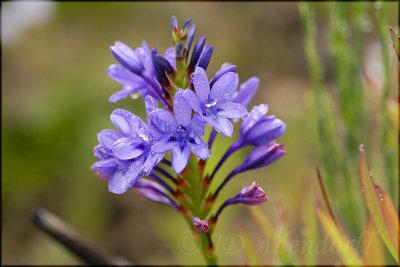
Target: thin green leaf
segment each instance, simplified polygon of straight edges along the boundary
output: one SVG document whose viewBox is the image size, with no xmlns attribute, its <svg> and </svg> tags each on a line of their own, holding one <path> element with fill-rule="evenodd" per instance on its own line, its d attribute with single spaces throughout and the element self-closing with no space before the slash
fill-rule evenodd
<svg viewBox="0 0 400 267">
<path fill-rule="evenodd" d="M 280 262 L 286 265 L 292 265 L 297 262 L 293 254 L 288 251 L 286 242 L 288 241 L 286 237 L 287 237 L 287 232 L 282 229 L 281 227 L 275 228 L 271 223 L 267 217 L 258 206 L 254 207 L 249 207 L 250 213 L 254 219 L 266 236 L 271 237 L 277 249 L 277 256 Z"/>
<path fill-rule="evenodd" d="M 367 206 L 373 221 L 382 239 L 397 263 L 399 262 L 398 243 L 393 241 L 398 238 L 398 229 L 396 235 L 396 228 L 394 225 L 398 224 L 398 215 L 393 216 L 393 211 L 390 205 L 390 197 L 386 195 L 382 195 L 382 193 L 376 190 L 376 186 L 374 183 L 373 178 L 369 170 L 368 165 L 365 158 L 365 152 L 363 146 L 360 146 L 359 153 L 359 169 L 360 177 L 362 185 L 363 192 Z M 391 237 L 391 234 L 395 234 L 395 236 Z M 397 213 L 394 211 L 395 215 Z"/>
<path fill-rule="evenodd" d="M 363 264 L 363 263 L 355 248 L 346 236 L 338 227 L 331 217 L 324 211 L 320 208 L 316 206 L 317 215 L 321 225 L 330 240 L 337 250 L 342 261 L 346 265 L 356 265 L 358 266 Z"/>
<path fill-rule="evenodd" d="M 368 218 L 367 222 L 364 228 L 361 242 L 362 244 L 363 259 L 366 265 L 377 265 L 384 266 L 385 262 L 384 249 L 382 241 L 371 218 Z"/>
<path fill-rule="evenodd" d="M 303 221 L 305 229 L 304 243 L 313 244 L 317 244 L 318 240 L 318 224 L 313 204 L 314 200 L 314 195 L 308 193 L 306 196 L 303 203 L 302 216 Z M 305 251 L 303 255 L 304 260 L 303 264 L 309 266 L 316 266 L 317 253 L 310 253 L 310 251 Z"/>
</svg>

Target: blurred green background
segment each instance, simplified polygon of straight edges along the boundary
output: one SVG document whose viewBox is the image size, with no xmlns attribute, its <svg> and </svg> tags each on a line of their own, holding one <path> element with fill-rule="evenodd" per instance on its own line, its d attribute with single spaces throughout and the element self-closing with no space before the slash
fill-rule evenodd
<svg viewBox="0 0 400 267">
<path fill-rule="evenodd" d="M 145 39 L 151 47 L 164 51 L 172 44 L 169 28 L 170 16 L 175 14 L 181 26 L 186 18 L 191 18 L 197 27 L 196 38 L 204 34 L 215 49 L 207 74 L 210 78 L 224 61 L 236 64 L 242 82 L 254 75 L 261 78 L 260 88 L 252 104 L 269 103 L 270 112 L 287 123 L 287 132 L 279 141 L 286 144 L 287 156 L 265 169 L 244 174 L 234 179 L 221 195 L 221 199 L 233 195 L 244 186 L 257 180 L 271 199 L 262 208 L 272 221 L 277 221 L 277 207 L 283 207 L 295 238 L 302 240 L 301 216 L 301 201 L 316 181 L 315 168 L 318 162 L 308 104 L 310 83 L 308 67 L 304 49 L 304 36 L 297 3 L 246 2 L 164 2 L 83 3 L 75 2 L 2 2 L 2 264 L 79 264 L 78 259 L 32 226 L 31 215 L 39 206 L 51 210 L 99 245 L 138 264 L 190 264 L 203 263 L 200 253 L 186 251 L 181 246 L 181 238 L 188 230 L 184 220 L 167 207 L 144 199 L 132 191 L 122 195 L 108 193 L 106 183 L 96 177 L 89 167 L 95 160 L 91 151 L 97 143 L 96 135 L 102 129 L 112 127 L 108 117 L 114 108 L 125 108 L 137 114 L 144 114 L 143 100 L 127 99 L 117 103 L 109 103 L 107 98 L 121 87 L 106 75 L 107 67 L 115 62 L 108 49 L 117 39 L 135 48 Z M 215 233 L 220 240 L 217 250 L 222 264 L 244 264 L 248 262 L 241 242 L 234 242 L 244 231 L 254 236 L 256 245 L 258 229 L 252 221 L 247 207 L 237 206 L 224 212 Z M 364 139 L 357 142 L 366 144 L 371 158 L 370 165 L 378 182 L 388 191 L 388 186 L 384 181 L 384 167 L 378 155 L 380 145 L 377 139 L 380 119 L 378 97 L 380 92 L 369 86 L 364 86 L 367 109 L 368 130 Z M 382 67 L 378 29 L 373 16 L 377 9 L 372 2 L 367 8 L 363 36 L 365 43 L 361 52 L 362 71 L 378 84 L 382 82 Z M 316 5 L 318 28 L 317 48 L 325 71 L 324 81 L 333 92 L 334 68 L 329 50 L 329 9 L 324 2 Z M 398 17 L 398 3 L 388 3 L 385 15 L 389 25 L 397 26 Z M 213 160 L 218 159 L 230 142 L 227 138 L 219 137 L 213 151 Z M 257 248 L 262 264 L 276 264 L 266 249 Z M 318 263 L 337 263 L 337 254 L 321 253 Z M 222 170 L 220 175 L 228 172 L 232 165 L 241 161 L 245 154 L 238 153 Z M 394 68 L 392 76 L 397 79 L 394 51 L 390 51 L 390 64 Z M 351 175 L 357 176 L 357 166 L 353 167 Z M 397 87 L 392 95 L 396 101 Z M 335 204 L 335 195 L 330 198 Z"/>
</svg>

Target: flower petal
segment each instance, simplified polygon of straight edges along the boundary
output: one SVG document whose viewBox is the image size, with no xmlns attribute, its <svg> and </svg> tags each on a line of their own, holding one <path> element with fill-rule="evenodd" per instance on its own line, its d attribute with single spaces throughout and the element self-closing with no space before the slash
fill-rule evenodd
<svg viewBox="0 0 400 267">
<path fill-rule="evenodd" d="M 203 68 L 197 67 L 194 72 L 192 78 L 193 82 L 196 92 L 196 94 L 202 103 L 207 103 L 208 101 L 208 97 L 210 93 L 210 88 L 208 78 Z"/>
<path fill-rule="evenodd" d="M 110 150 L 105 148 L 100 144 L 96 146 L 95 145 L 93 152 L 94 156 L 100 160 L 106 159 L 107 158 L 111 156 L 111 152 Z"/>
<path fill-rule="evenodd" d="M 165 52 L 164 57 L 166 58 L 173 68 L 176 68 L 176 61 L 174 49 L 173 47 L 169 47 Z"/>
<path fill-rule="evenodd" d="M 252 77 L 243 83 L 242 83 L 238 91 L 233 95 L 232 100 L 233 102 L 242 104 L 243 106 L 247 107 L 253 98 L 256 93 L 259 86 L 259 79 L 256 77 Z"/>
<path fill-rule="evenodd" d="M 155 166 L 163 159 L 164 155 L 164 153 L 160 154 L 154 154 L 151 152 L 150 152 L 145 161 L 143 165 L 143 171 L 145 175 L 151 174 L 150 173 L 154 167 Z"/>
<path fill-rule="evenodd" d="M 220 110 L 216 113 L 219 115 L 228 118 L 237 119 L 241 118 L 247 114 L 247 112 L 246 108 L 242 105 L 237 103 L 229 102 L 225 102 L 221 103 L 218 103 L 217 105 L 217 109 Z"/>
<path fill-rule="evenodd" d="M 178 122 L 173 114 L 165 110 L 159 109 L 152 111 L 149 115 L 150 119 L 158 129 L 164 133 L 171 133 L 175 132 L 178 126 Z"/>
<path fill-rule="evenodd" d="M 126 110 L 121 109 L 117 109 L 112 112 L 112 113 L 110 117 L 111 122 L 125 135 L 128 136 L 132 131 L 131 122 L 131 118 L 135 115 L 130 112 Z"/>
<path fill-rule="evenodd" d="M 175 141 L 171 141 L 169 136 L 165 136 L 161 138 L 157 140 L 156 140 L 152 147 L 152 152 L 158 154 L 165 153 L 168 151 L 173 149 L 173 148 L 179 143 Z"/>
<path fill-rule="evenodd" d="M 191 118 L 191 112 L 192 114 L 191 108 L 189 104 L 185 99 L 183 96 L 183 92 L 185 92 L 181 89 L 180 89 L 175 93 L 174 100 L 174 111 L 175 117 L 177 121 L 180 125 L 187 126 L 190 124 Z"/>
<path fill-rule="evenodd" d="M 254 106 L 253 109 L 248 114 L 244 120 L 243 121 L 240 127 L 240 131 L 241 135 L 243 135 L 261 119 L 262 119 L 264 115 L 268 112 L 268 105 L 264 104 L 260 104 L 262 105 Z"/>
<path fill-rule="evenodd" d="M 225 100 L 229 100 L 232 96 L 236 90 L 238 86 L 239 80 L 238 74 L 233 72 L 229 72 L 225 74 L 215 82 L 211 89 L 210 96 L 212 100 L 219 100 L 217 101 Z"/>
<path fill-rule="evenodd" d="M 115 141 L 123 136 L 122 134 L 114 130 L 109 129 L 107 130 L 103 130 L 97 135 L 99 143 L 106 149 L 111 150 L 112 150 L 112 146 Z"/>
<path fill-rule="evenodd" d="M 127 191 L 128 189 L 128 183 L 122 170 L 120 170 L 115 173 L 113 177 L 109 180 L 108 185 L 109 191 L 116 194 L 121 194 Z"/>
<path fill-rule="evenodd" d="M 91 170 L 96 171 L 96 174 L 101 178 L 107 180 L 113 176 L 117 170 L 116 166 L 116 162 L 115 158 L 108 158 L 95 162 L 91 167 L 90 166 Z"/>
<path fill-rule="evenodd" d="M 148 95 L 146 95 L 145 99 L 146 115 L 148 116 L 150 113 L 151 112 L 157 109 L 158 108 L 157 103 L 157 102 L 152 96 Z"/>
<path fill-rule="evenodd" d="M 134 87 L 127 85 L 125 85 L 121 90 L 115 93 L 109 97 L 109 101 L 113 103 L 126 98 L 132 94 L 139 91 L 139 94 L 143 94 L 144 87 Z"/>
<path fill-rule="evenodd" d="M 146 158 L 142 156 L 135 159 L 136 160 L 129 161 L 129 167 L 123 170 L 119 170 L 109 181 L 109 191 L 117 194 L 121 194 L 125 192 L 134 185 L 136 181 L 144 175 L 143 170 L 143 165 Z"/>
<path fill-rule="evenodd" d="M 174 170 L 177 174 L 181 173 L 185 167 L 186 167 L 190 157 L 190 148 L 187 146 L 186 146 L 182 149 L 181 150 L 180 146 L 175 146 L 172 150 L 172 166 Z"/>
<path fill-rule="evenodd" d="M 239 168 L 242 172 L 253 169 L 261 168 L 266 166 L 283 157 L 286 153 L 285 148 L 283 144 L 277 144 L 273 142 L 265 145 L 261 145 L 256 147 L 251 151 L 246 159 Z"/>
<path fill-rule="evenodd" d="M 205 159 L 209 158 L 210 154 L 209 148 L 207 144 L 200 138 L 196 138 L 195 141 L 195 143 L 190 143 L 191 150 L 197 157 L 201 159 Z"/>
<path fill-rule="evenodd" d="M 217 80 L 222 76 L 227 73 L 232 72 L 236 72 L 236 66 L 231 64 L 232 63 L 223 63 L 220 69 L 218 70 L 210 81 L 210 87 L 212 87 Z"/>
<path fill-rule="evenodd" d="M 113 64 L 108 68 L 107 73 L 110 77 L 119 83 L 126 85 L 134 86 L 138 86 L 139 85 L 145 88 L 145 84 L 143 78 L 133 73 L 123 66 L 119 64 Z"/>
<path fill-rule="evenodd" d="M 194 133 L 197 136 L 203 136 L 204 134 L 205 122 L 202 118 L 202 117 L 197 114 L 195 114 L 192 119 L 190 124 L 190 128 Z"/>
<path fill-rule="evenodd" d="M 177 210 L 178 206 L 170 197 L 169 198 L 165 189 L 158 184 L 152 181 L 145 179 L 141 179 L 136 182 L 134 187 L 137 192 L 143 196 L 153 201 L 163 203 L 168 205 Z"/>
<path fill-rule="evenodd" d="M 183 96 L 188 103 L 189 103 L 193 110 L 197 113 L 201 113 L 202 111 L 202 104 L 199 99 L 197 95 L 191 90 L 190 89 L 186 89 L 183 94 Z"/>
<path fill-rule="evenodd" d="M 136 54 L 130 47 L 119 41 L 116 41 L 114 46 L 110 47 L 111 52 L 118 61 L 126 68 L 133 72 L 133 73 L 140 74 L 143 69 L 143 66 Z"/>
<path fill-rule="evenodd" d="M 273 140 L 278 138 L 283 135 L 286 129 L 286 124 L 282 121 L 274 116 L 268 116 L 261 119 L 256 123 L 247 131 L 243 137 L 243 139 L 252 144 L 257 146 L 269 143 Z"/>
<path fill-rule="evenodd" d="M 133 159 L 143 154 L 145 150 L 145 144 L 142 142 L 128 138 L 121 138 L 114 143 L 113 148 L 113 152 L 116 157 L 122 160 L 126 160 Z"/>
<path fill-rule="evenodd" d="M 151 53 L 150 49 L 145 41 L 143 41 L 142 46 L 135 49 L 135 51 L 134 51 L 138 58 L 141 63 L 143 64 L 145 71 L 146 72 L 150 74 L 154 73 L 153 72 L 153 63 L 151 59 Z"/>
</svg>

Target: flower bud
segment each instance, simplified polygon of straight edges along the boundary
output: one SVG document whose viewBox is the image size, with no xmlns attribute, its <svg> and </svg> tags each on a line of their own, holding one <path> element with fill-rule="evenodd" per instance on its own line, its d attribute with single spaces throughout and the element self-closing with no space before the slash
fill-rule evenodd
<svg viewBox="0 0 400 267">
<path fill-rule="evenodd" d="M 188 30 L 192 24 L 192 20 L 190 18 L 186 20 L 182 27 L 182 32 L 187 32 Z"/>
<path fill-rule="evenodd" d="M 250 153 L 242 165 L 237 168 L 239 172 L 243 172 L 248 170 L 260 168 L 266 166 L 283 157 L 286 153 L 285 149 L 283 144 L 279 144 L 272 142 L 272 143 L 255 147 Z"/>
<path fill-rule="evenodd" d="M 209 227 L 208 220 L 201 220 L 200 218 L 196 217 L 194 217 L 192 221 L 193 225 L 195 226 L 195 230 L 200 233 L 207 233 L 209 229 Z"/>
<path fill-rule="evenodd" d="M 228 200 L 227 203 L 232 204 L 240 203 L 248 205 L 256 205 L 261 204 L 267 201 L 269 199 L 268 198 L 263 190 L 260 186 L 258 186 L 256 182 L 254 182 L 249 186 L 247 186 L 242 189 L 235 197 Z"/>
<path fill-rule="evenodd" d="M 135 191 L 139 193 L 141 195 L 153 201 L 165 204 L 175 209 L 178 209 L 178 205 L 167 195 L 167 193 L 164 188 L 155 182 L 144 179 L 138 179 L 134 185 L 134 187 Z"/>
<path fill-rule="evenodd" d="M 209 64 L 211 57 L 213 53 L 214 49 L 212 45 L 208 45 L 204 50 L 199 60 L 198 67 L 200 67 L 206 70 Z"/>
<path fill-rule="evenodd" d="M 110 47 L 111 52 L 116 59 L 126 68 L 132 72 L 140 76 L 144 68 L 134 51 L 129 47 L 123 43 L 118 41 L 116 41 L 114 46 Z"/>
<path fill-rule="evenodd" d="M 185 48 L 182 42 L 178 42 L 176 48 L 176 58 L 178 62 L 178 59 L 182 59 L 184 56 L 185 49 L 183 48 Z"/>
<path fill-rule="evenodd" d="M 161 56 L 162 55 L 156 54 L 155 57 L 155 59 L 158 64 L 161 68 L 161 69 L 165 71 L 169 74 L 173 74 L 175 70 L 174 69 L 168 61 L 168 60 Z"/>
<path fill-rule="evenodd" d="M 178 24 L 177 20 L 175 16 L 172 16 L 171 19 L 170 27 L 172 32 L 176 29 L 178 29 Z"/>
<path fill-rule="evenodd" d="M 188 31 L 186 45 L 186 50 L 189 51 L 190 49 L 195 35 L 196 27 L 194 24 L 192 24 Z"/>
<path fill-rule="evenodd" d="M 243 144 L 251 144 L 257 146 L 267 144 L 279 137 L 282 136 L 286 129 L 286 125 L 284 122 L 272 115 L 270 116 L 264 117 L 268 110 L 268 106 L 264 104 L 254 107 L 253 109 L 244 120 L 240 128 L 240 139 Z"/>
<path fill-rule="evenodd" d="M 202 54 L 206 39 L 205 36 L 201 36 L 197 42 L 193 50 L 190 62 L 188 68 L 188 72 L 191 73 L 193 72 L 198 61 L 201 55 Z"/>
<path fill-rule="evenodd" d="M 157 61 L 157 56 L 159 56 L 158 51 L 154 48 L 153 48 L 151 53 L 153 65 L 154 65 L 155 73 L 156 77 L 158 81 L 162 86 L 166 86 L 169 85 L 169 82 L 167 77 L 166 76 L 164 68 L 160 64 L 158 60 Z"/>
</svg>

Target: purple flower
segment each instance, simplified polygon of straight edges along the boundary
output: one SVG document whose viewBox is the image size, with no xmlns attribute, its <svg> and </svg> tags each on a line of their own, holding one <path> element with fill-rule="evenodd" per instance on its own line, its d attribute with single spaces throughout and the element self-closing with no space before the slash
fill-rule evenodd
<svg viewBox="0 0 400 267">
<path fill-rule="evenodd" d="M 114 64 L 109 67 L 107 72 L 109 76 L 122 85 L 122 89 L 110 96 L 109 101 L 112 102 L 116 102 L 129 96 L 137 97 L 140 96 L 150 95 L 161 101 L 162 90 L 157 80 L 151 56 L 151 52 L 146 42 L 143 42 L 141 47 L 133 50 L 121 42 L 117 41 L 114 46 L 111 47 L 111 51 L 120 64 Z M 167 49 L 166 53 L 166 57 L 172 66 L 175 66 L 175 61 L 171 55 L 171 49 Z"/>
<path fill-rule="evenodd" d="M 196 93 L 190 90 L 185 91 L 184 96 L 195 112 L 203 118 L 206 123 L 216 128 L 216 130 L 227 136 L 231 136 L 233 131 L 233 126 L 229 119 L 239 119 L 246 115 L 247 112 L 245 107 L 240 104 L 231 102 L 231 98 L 237 88 L 239 81 L 238 75 L 233 72 L 229 72 L 221 76 L 214 84 L 210 90 L 210 85 L 204 69 L 197 67 L 192 77 Z"/>
<path fill-rule="evenodd" d="M 203 141 L 201 137 L 204 133 L 204 123 L 198 115 L 191 116 L 191 108 L 183 96 L 183 90 L 179 89 L 176 93 L 174 99 L 174 114 L 162 109 L 156 109 L 149 114 L 152 123 L 152 127 L 155 127 L 157 138 L 153 147 L 153 151 L 160 154 L 172 150 L 172 167 L 176 173 L 180 173 L 186 166 L 190 157 L 191 150 L 198 158 L 207 159 L 210 154 L 207 144 Z"/>
<path fill-rule="evenodd" d="M 201 220 L 200 218 L 196 217 L 194 217 L 192 221 L 192 222 L 194 226 L 196 231 L 200 233 L 207 233 L 209 229 L 209 227 L 208 220 Z"/>
<path fill-rule="evenodd" d="M 286 152 L 283 144 L 278 144 L 274 142 L 269 143 L 271 144 L 262 145 L 255 147 L 250 153 L 246 159 L 241 166 L 237 167 L 237 173 L 242 172 L 253 169 L 264 167 L 274 162 L 284 156 Z"/>
<path fill-rule="evenodd" d="M 141 195 L 153 201 L 165 204 L 175 209 L 178 209 L 178 206 L 175 201 L 172 200 L 168 195 L 167 191 L 161 186 L 155 182 L 147 180 L 148 179 L 140 179 L 135 183 L 134 187 L 135 191 L 139 193 Z"/>
<path fill-rule="evenodd" d="M 284 122 L 272 115 L 264 117 L 268 110 L 268 106 L 264 104 L 257 106 L 256 105 L 243 121 L 240 128 L 240 138 L 239 142 L 243 144 L 250 144 L 256 146 L 265 144 L 269 143 L 279 137 L 282 136 L 286 129 L 286 125 Z"/>
<path fill-rule="evenodd" d="M 228 200 L 227 199 L 227 203 L 232 204 L 240 203 L 248 205 L 256 205 L 261 204 L 267 201 L 269 199 L 268 198 L 263 190 L 260 186 L 258 186 L 256 182 L 254 182 L 249 186 L 247 186 L 242 189 L 236 196 Z"/>
<path fill-rule="evenodd" d="M 153 141 L 147 126 L 141 119 L 128 111 L 120 109 L 115 109 L 110 117 L 111 121 L 119 131 L 111 130 L 103 130 L 98 135 L 99 145 L 95 147 L 95 156 L 100 160 L 91 166 L 91 169 L 96 171 L 102 178 L 108 180 L 109 191 L 118 194 L 124 193 L 135 184 L 136 181 L 141 177 L 149 174 L 153 167 L 163 158 L 163 154 L 154 154 L 151 149 Z"/>
</svg>

